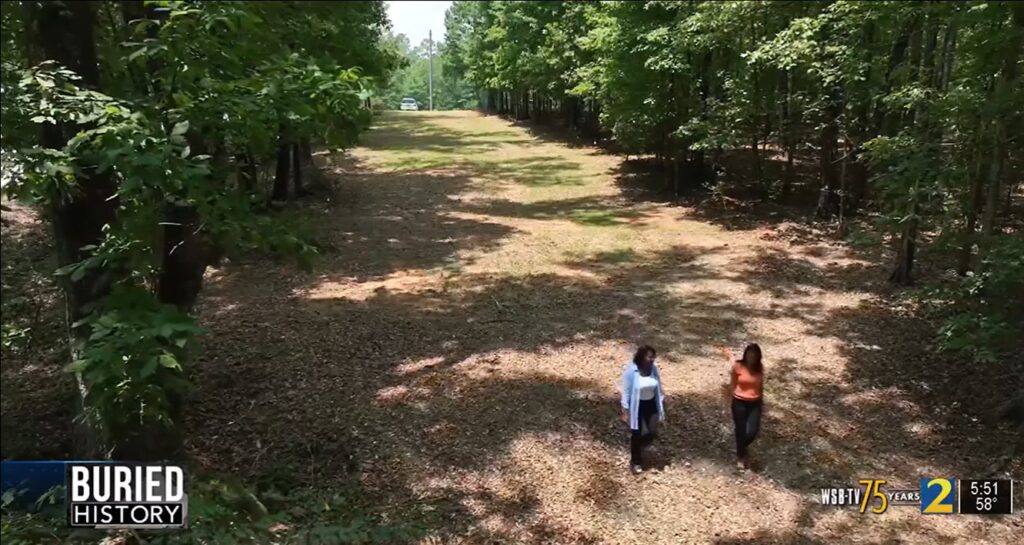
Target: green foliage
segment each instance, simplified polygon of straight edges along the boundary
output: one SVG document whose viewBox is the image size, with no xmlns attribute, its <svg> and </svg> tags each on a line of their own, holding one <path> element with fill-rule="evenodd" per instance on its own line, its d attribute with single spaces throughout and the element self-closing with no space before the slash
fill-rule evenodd
<svg viewBox="0 0 1024 545">
<path fill-rule="evenodd" d="M 447 44 L 454 69 L 479 88 L 502 96 L 535 93 L 561 100 L 588 99 L 599 104 L 601 126 L 627 154 L 654 155 L 665 173 L 679 172 L 670 165 L 698 163 L 748 149 L 754 177 L 730 175 L 729 186 L 754 185 L 752 194 L 784 199 L 791 195 L 799 174 L 790 165 L 781 180 L 762 171 L 772 155 L 814 155 L 814 173 L 805 180 L 820 216 L 846 218 L 864 209 L 879 213 L 882 236 L 897 245 L 895 282 L 910 282 L 916 246 L 928 242 L 935 251 L 954 251 L 970 256 L 974 247 L 995 246 L 998 197 L 1012 180 L 1010 157 L 1020 160 L 1020 147 L 1011 134 L 1024 124 L 1024 80 L 1021 67 L 1024 38 L 1024 9 L 1006 2 L 944 2 L 921 4 L 893 1 L 869 2 L 684 2 L 651 0 L 632 2 L 455 2 L 447 15 Z M 986 311 L 984 321 L 963 315 L 942 333 L 947 345 L 955 338 L 983 351 L 1003 335 L 1003 324 Z M 975 267 L 974 283 L 1001 269 L 1015 269 L 1010 255 L 995 251 L 985 254 L 988 265 Z M 675 180 L 724 189 L 726 179 L 711 183 L 702 175 L 693 180 Z M 1013 289 L 1008 284 L 986 280 L 987 290 Z M 966 305 L 970 290 L 948 294 Z"/>
<path fill-rule="evenodd" d="M 101 430 L 109 436 L 104 438 L 104 444 L 143 440 L 135 435 L 147 422 L 170 427 L 176 412 L 173 399 L 183 396 L 188 386 L 183 366 L 189 341 L 200 331 L 191 317 L 172 306 L 159 304 L 143 287 L 115 287 L 86 318 L 75 323 L 72 327 L 83 331 L 77 352 L 79 357 L 68 366 L 68 370 L 83 377 L 87 389 L 84 398 L 86 411 L 81 417 L 98 421 Z"/>
<path fill-rule="evenodd" d="M 1019 236 L 1001 236 L 994 239 L 983 262 L 980 272 L 968 274 L 953 285 L 930 291 L 933 310 L 945 321 L 939 333 L 940 348 L 947 351 L 964 353 L 980 363 L 988 363 L 1020 349 L 1019 326 L 1024 320 L 1024 240 Z"/>
<path fill-rule="evenodd" d="M 63 537 L 67 534 L 65 494 L 63 487 L 56 487 L 34 501 L 29 510 L 18 508 L 20 492 L 15 489 L 7 489 L 0 500 L 0 541 L 6 544 L 21 545 L 34 545 L 42 543 L 60 543 L 64 541 Z"/>
<path fill-rule="evenodd" d="M 429 79 L 430 63 L 428 47 L 425 43 L 413 49 L 409 48 L 408 40 L 404 35 L 388 36 L 387 43 L 404 56 L 405 61 L 404 66 L 395 71 L 385 87 L 376 93 L 375 100 L 382 109 L 398 109 L 401 99 L 408 97 L 415 98 L 422 109 L 426 109 L 429 103 Z M 435 44 L 433 63 L 433 106 L 435 110 L 450 110 L 475 108 L 477 104 L 476 89 L 452 68 L 453 59 L 443 44 Z"/>
<path fill-rule="evenodd" d="M 177 309 L 160 300 L 160 283 L 191 282 L 168 272 L 167 263 L 177 251 L 201 269 L 221 256 L 253 251 L 292 255 L 307 268 L 318 251 L 293 223 L 260 211 L 265 199 L 255 187 L 230 183 L 238 167 L 229 158 L 247 155 L 256 165 L 272 161 L 279 146 L 303 141 L 342 149 L 353 145 L 370 120 L 362 102 L 375 80 L 386 79 L 398 64 L 394 52 L 377 46 L 387 25 L 382 2 L 201 2 L 166 1 L 138 3 L 93 3 L 82 9 L 93 10 L 100 85 L 84 85 L 79 75 L 49 58 L 33 66 L 26 55 L 39 43 L 26 43 L 24 12 L 39 17 L 57 17 L 53 10 L 4 10 L 1 97 L 5 196 L 33 202 L 48 212 L 103 190 L 97 206 L 108 207 L 112 218 L 86 247 L 69 249 L 74 257 L 57 271 L 69 289 L 90 283 L 97 291 L 98 300 L 70 311 L 81 318 L 74 326 L 76 360 L 67 368 L 84 379 L 86 420 L 98 422 L 105 445 L 130 442 L 141 430 L 172 425 L 174 399 L 181 399 L 186 389 L 186 345 L 199 330 L 185 308 Z M 25 333 L 5 326 L 4 343 L 14 346 Z M 167 236 L 189 237 L 190 249 L 167 246 Z M 70 36 L 45 36 L 40 40 L 70 40 Z M 169 235 L 171 227 L 179 227 L 188 235 Z"/>
</svg>

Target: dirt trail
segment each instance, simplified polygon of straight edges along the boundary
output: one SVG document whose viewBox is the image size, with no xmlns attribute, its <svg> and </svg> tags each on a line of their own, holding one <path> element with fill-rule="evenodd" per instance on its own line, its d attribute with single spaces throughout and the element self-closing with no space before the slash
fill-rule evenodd
<svg viewBox="0 0 1024 545">
<path fill-rule="evenodd" d="M 210 330 L 190 422 L 196 455 L 210 465 L 247 473 L 266 473 L 288 463 L 319 483 L 340 480 L 353 471 L 393 520 L 418 520 L 428 531 L 423 543 L 1010 543 L 1024 531 L 1020 518 L 922 516 L 916 507 L 892 507 L 880 517 L 817 505 L 818 488 L 871 477 L 913 487 L 920 476 L 980 477 L 990 461 L 964 435 L 980 441 L 1004 440 L 926 394 L 937 387 L 915 366 L 930 333 L 926 326 L 880 304 L 873 282 L 884 275 L 873 260 L 806 236 L 797 226 L 779 222 L 743 226 L 687 208 L 628 198 L 618 182 L 621 158 L 539 137 L 502 120 L 470 113 L 386 114 L 353 153 L 325 157 L 338 179 L 335 204 L 320 215 L 321 236 L 333 247 L 311 275 L 285 267 L 238 264 L 215 272 L 204 298 L 201 321 Z M 630 348 L 640 341 L 657 346 L 669 400 L 653 470 L 638 478 L 627 473 L 626 433 L 616 418 L 617 380 Z M 767 413 L 755 453 L 764 467 L 755 474 L 737 475 L 731 466 L 731 433 L 719 389 L 727 369 L 712 347 L 721 342 L 737 349 L 751 340 L 765 349 Z"/>
</svg>

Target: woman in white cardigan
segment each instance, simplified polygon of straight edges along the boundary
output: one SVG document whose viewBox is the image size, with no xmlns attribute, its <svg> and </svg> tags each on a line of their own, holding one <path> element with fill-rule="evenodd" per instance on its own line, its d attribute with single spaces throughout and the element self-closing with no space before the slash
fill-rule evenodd
<svg viewBox="0 0 1024 545">
<path fill-rule="evenodd" d="M 629 425 L 631 431 L 630 448 L 631 453 L 630 462 L 631 471 L 635 474 L 642 473 L 642 450 L 652 442 L 656 435 L 657 423 L 664 420 L 663 393 L 659 372 L 654 362 L 656 355 L 655 349 L 645 344 L 638 349 L 632 361 L 625 366 L 622 377 L 621 411 L 620 418 Z"/>
</svg>

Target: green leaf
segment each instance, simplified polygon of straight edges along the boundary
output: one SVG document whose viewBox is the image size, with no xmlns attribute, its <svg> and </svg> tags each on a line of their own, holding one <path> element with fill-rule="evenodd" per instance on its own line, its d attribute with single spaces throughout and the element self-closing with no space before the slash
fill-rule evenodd
<svg viewBox="0 0 1024 545">
<path fill-rule="evenodd" d="M 181 369 L 180 365 L 174 356 L 167 353 L 165 353 L 159 356 L 158 361 L 159 365 L 167 368 L 176 369 Z"/>
<path fill-rule="evenodd" d="M 188 131 L 189 127 L 189 123 L 187 120 L 176 123 L 171 132 L 171 136 L 182 136 Z"/>
<path fill-rule="evenodd" d="M 63 276 L 67 275 L 71 273 L 80 267 L 80 263 L 71 263 L 73 264 L 66 265 L 55 270 L 54 273 L 57 276 Z"/>
<path fill-rule="evenodd" d="M 84 277 L 87 272 L 86 266 L 79 266 L 71 272 L 70 279 L 72 282 L 76 282 L 80 280 Z"/>
<path fill-rule="evenodd" d="M 87 368 L 88 362 L 82 359 L 78 359 L 67 365 L 64 369 L 67 372 L 71 373 L 78 374 L 82 372 Z"/>
<path fill-rule="evenodd" d="M 145 46 L 131 53 L 128 57 L 128 61 L 131 62 L 133 61 L 142 55 L 146 54 L 149 48 Z"/>
</svg>

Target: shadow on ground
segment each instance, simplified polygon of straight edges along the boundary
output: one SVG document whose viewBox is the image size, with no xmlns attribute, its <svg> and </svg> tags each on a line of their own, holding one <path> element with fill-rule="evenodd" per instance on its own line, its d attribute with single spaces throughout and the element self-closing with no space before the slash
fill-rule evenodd
<svg viewBox="0 0 1024 545">
<path fill-rule="evenodd" d="M 745 326 L 756 318 L 802 317 L 803 334 L 840 339 L 851 386 L 802 374 L 799 360 L 784 357 L 768 363 L 779 399 L 769 405 L 759 446 L 767 464 L 765 475 L 784 488 L 802 493 L 871 476 L 915 480 L 922 471 L 956 475 L 984 475 L 989 457 L 1008 434 L 976 423 L 971 415 L 984 410 L 985 392 L 996 399 L 1019 387 L 1020 376 L 1006 367 L 975 372 L 927 353 L 928 323 L 877 304 L 827 312 L 806 298 L 812 290 L 841 291 L 876 274 L 870 265 L 826 265 L 778 251 L 762 250 L 739 262 L 733 278 L 752 292 L 766 291 L 779 301 L 766 311 L 699 290 L 681 296 L 666 285 L 724 278 L 725 271 L 708 267 L 705 259 L 715 251 L 681 244 L 661 253 L 640 255 L 628 250 L 598 253 L 564 263 L 582 276 L 552 275 L 454 274 L 450 289 L 415 286 L 395 291 L 381 287 L 364 296 L 308 297 L 309 288 L 343 276 L 365 281 L 408 269 L 426 269 L 456 261 L 460 251 L 492 249 L 515 231 L 502 223 L 452 218 L 455 213 L 540 220 L 597 217 L 597 225 L 634 220 L 635 209 L 608 210 L 606 199 L 580 198 L 529 204 L 504 200 L 464 203 L 460 197 L 480 181 L 481 167 L 461 165 L 444 172 L 390 172 L 351 163 L 339 188 L 342 202 L 327 229 L 334 231 L 336 251 L 324 265 L 327 275 L 305 276 L 286 270 L 245 267 L 224 271 L 204 299 L 203 322 L 210 332 L 190 416 L 195 456 L 207 464 L 254 476 L 284 467 L 321 486 L 357 471 L 371 489 L 388 492 L 390 516 L 416 519 L 430 532 L 482 542 L 597 543 L 603 539 L 564 525 L 537 522 L 540 493 L 524 480 L 510 497 L 443 487 L 425 496 L 420 484 L 428 477 L 503 467 L 518 441 L 531 437 L 596 443 L 613 452 L 625 449 L 625 433 L 616 419 L 616 402 L 599 378 L 573 375 L 573 361 L 554 360 L 551 356 L 591 342 L 650 343 L 665 348 L 663 358 L 686 369 L 688 358 L 709 353 L 712 338 L 738 342 L 750 335 Z M 686 416 L 663 434 L 661 468 L 683 459 L 728 472 L 731 439 L 712 423 L 722 421 L 722 402 L 714 393 L 681 395 L 670 400 L 670 412 Z M 462 149 L 473 137 L 423 126 L 422 117 L 393 122 L 387 146 L 413 146 L 423 138 L 431 145 Z M 826 543 L 810 530 L 824 510 L 808 503 L 793 528 L 722 539 L 715 543 Z M 580 497 L 600 496 L 611 510 L 622 485 L 611 473 L 623 468 L 597 466 L 581 482 Z M 518 356 L 550 361 L 550 372 L 501 373 Z M 529 183 L 533 163 L 494 166 L 496 178 Z M 479 522 L 496 518 L 527 533 L 482 529 Z M 837 526 L 829 534 L 838 539 L 857 529 Z M 571 161 L 552 162 L 550 169 L 571 171 Z"/>
<path fill-rule="evenodd" d="M 3 384 L 0 452 L 3 459 L 66 459 L 72 452 L 72 423 L 75 395 L 74 381 L 64 370 L 67 360 L 66 338 L 63 327 L 62 296 L 52 274 L 57 265 L 48 226 L 37 219 L 37 214 L 25 205 L 5 202 L 2 217 L 2 260 L 2 303 L 4 338 L 0 360 L 0 380 Z"/>
<path fill-rule="evenodd" d="M 775 347 L 766 342 L 772 394 L 758 445 L 771 486 L 802 494 L 872 476 L 913 482 L 922 474 L 985 476 L 1012 434 L 980 420 L 991 404 L 1022 387 L 1019 363 L 1009 361 L 978 369 L 928 351 L 932 326 L 909 310 L 896 308 L 875 297 L 839 310 L 825 307 L 817 297 L 854 290 L 873 293 L 874 262 L 836 263 L 766 248 L 717 268 L 708 262 L 727 250 L 679 242 L 662 251 L 620 250 L 564 258 L 565 274 L 504 275 L 464 272 L 471 254 L 493 250 L 519 233 L 504 220 L 563 221 L 609 229 L 643 219 L 647 209 L 601 195 L 526 203 L 505 199 L 466 199 L 497 184 L 575 184 L 587 181 L 571 155 L 530 157 L 500 162 L 453 160 L 450 155 L 518 144 L 523 135 L 513 130 L 457 131 L 439 127 L 430 120 L 459 119 L 442 115 L 388 117 L 369 140 L 371 152 L 389 152 L 378 164 L 334 158 L 338 201 L 328 217 L 315 216 L 331 246 L 314 274 L 265 263 L 235 264 L 214 272 L 201 304 L 204 339 L 187 420 L 190 453 L 202 467 L 256 478 L 285 471 L 302 484 L 328 487 L 357 475 L 384 502 L 377 507 L 393 519 L 414 521 L 430 534 L 481 543 L 602 543 L 607 537 L 541 518 L 543 490 L 518 473 L 512 461 L 526 442 L 570 449 L 583 444 L 599 454 L 583 456 L 572 495 L 580 501 L 590 500 L 615 523 L 639 517 L 637 507 L 619 501 L 627 493 L 616 456 L 624 456 L 626 438 L 608 382 L 618 373 L 589 377 L 578 370 L 617 367 L 622 353 L 601 354 L 583 347 L 649 342 L 660 348 L 667 369 L 679 376 L 698 371 L 696 360 L 710 353 L 714 342 L 738 343 L 751 335 L 754 320 L 796 320 L 797 334 L 838 341 L 835 376 L 805 373 L 806 362 L 792 355 L 771 357 Z M 688 392 L 668 400 L 672 424 L 664 428 L 656 465 L 669 473 L 686 461 L 716 474 L 730 475 L 731 439 L 722 429 L 723 405 L 716 392 Z M 830 511 L 807 501 L 796 518 L 770 530 L 707 539 L 719 544 L 835 542 L 862 530 L 851 523 L 817 527 Z M 27 364 L 10 369 L 4 356 L 4 457 L 11 455 L 9 433 L 32 436 L 12 419 L 52 400 L 48 396 L 25 398 L 29 403 L 14 411 L 6 403 L 41 383 L 29 377 Z M 514 489 L 505 494 L 446 485 L 447 476 L 499 470 Z M 921 524 L 883 529 L 888 544 L 909 531 L 941 543 L 949 537 Z M 769 309 L 750 304 L 742 296 L 763 293 L 775 300 Z M 716 282 L 740 284 L 731 298 L 704 285 Z M 423 143 L 426 159 L 402 152 Z M 66 421 L 65 416 L 39 411 L 45 420 Z M 404 274 L 409 282 L 384 283 Z M 5 228 L 4 260 L 10 249 Z M 59 392 L 48 384 L 40 392 Z"/>
</svg>

